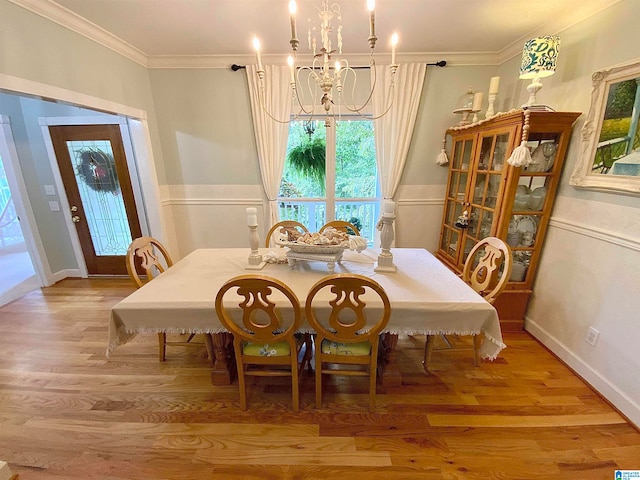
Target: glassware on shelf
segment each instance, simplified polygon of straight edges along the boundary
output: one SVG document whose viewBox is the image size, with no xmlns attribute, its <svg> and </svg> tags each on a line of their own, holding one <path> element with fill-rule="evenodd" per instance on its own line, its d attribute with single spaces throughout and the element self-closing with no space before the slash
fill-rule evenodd
<svg viewBox="0 0 640 480">
<path fill-rule="evenodd" d="M 557 146 L 555 142 L 547 142 L 542 144 L 542 151 L 545 158 L 544 171 L 546 172 L 550 171 L 553 165 L 555 158 L 555 154 L 557 150 Z"/>
</svg>

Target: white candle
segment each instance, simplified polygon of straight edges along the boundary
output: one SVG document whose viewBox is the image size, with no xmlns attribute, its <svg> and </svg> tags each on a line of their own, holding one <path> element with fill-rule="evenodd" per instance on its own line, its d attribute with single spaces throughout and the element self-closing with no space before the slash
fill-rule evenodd
<svg viewBox="0 0 640 480">
<path fill-rule="evenodd" d="M 257 208 L 253 207 L 250 207 L 246 208 L 247 221 L 247 225 L 250 226 L 257 226 L 258 222 L 257 221 Z"/>
<path fill-rule="evenodd" d="M 385 201 L 383 204 L 383 214 L 394 214 L 395 212 L 395 202 L 388 200 L 390 201 Z"/>
<path fill-rule="evenodd" d="M 394 33 L 391 38 L 392 51 L 391 64 L 394 65 L 396 64 L 395 57 L 396 59 L 396 46 L 398 43 L 398 37 L 397 33 Z"/>
<path fill-rule="evenodd" d="M 258 67 L 258 71 L 263 70 L 261 59 L 260 48 L 261 47 L 259 39 L 255 36 L 253 39 L 253 46 L 256 52 Z"/>
<path fill-rule="evenodd" d="M 367 2 L 367 6 L 370 13 L 370 37 L 374 37 L 375 35 L 375 0 L 368 0 Z"/>
<path fill-rule="evenodd" d="M 472 107 L 472 111 L 480 111 L 482 107 L 483 93 L 481 92 L 476 92 L 474 95 L 473 105 Z"/>
<path fill-rule="evenodd" d="M 495 76 L 491 78 L 490 83 L 489 90 L 488 94 L 497 94 L 499 88 L 500 78 L 499 76 Z"/>
<path fill-rule="evenodd" d="M 289 8 L 291 23 L 291 30 L 292 40 L 297 40 L 296 29 L 295 16 L 297 9 L 296 1 L 294 0 L 290 0 L 289 4 Z"/>
</svg>

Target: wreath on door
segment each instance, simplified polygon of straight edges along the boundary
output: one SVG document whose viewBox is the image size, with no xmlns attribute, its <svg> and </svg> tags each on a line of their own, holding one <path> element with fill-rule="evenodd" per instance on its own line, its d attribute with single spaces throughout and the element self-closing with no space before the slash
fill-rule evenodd
<svg viewBox="0 0 640 480">
<path fill-rule="evenodd" d="M 96 148 L 83 148 L 77 152 L 77 173 L 88 187 L 95 191 L 102 192 L 108 192 L 116 194 L 119 190 L 119 185 L 115 167 L 115 162 L 112 156 Z"/>
</svg>

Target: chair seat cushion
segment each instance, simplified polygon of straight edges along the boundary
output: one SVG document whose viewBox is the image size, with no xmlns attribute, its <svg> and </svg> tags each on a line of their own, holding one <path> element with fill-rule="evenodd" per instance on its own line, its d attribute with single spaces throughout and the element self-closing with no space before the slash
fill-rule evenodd
<svg viewBox="0 0 640 480">
<path fill-rule="evenodd" d="M 326 354 L 341 355 L 364 356 L 370 355 L 371 351 L 371 345 L 369 341 L 366 341 L 354 343 L 343 343 L 332 341 L 326 339 L 322 341 L 321 348 L 322 353 Z"/>
<path fill-rule="evenodd" d="M 244 355 L 253 356 L 264 356 L 268 357 L 273 356 L 289 356 L 291 353 L 291 349 L 288 342 L 260 343 L 247 342 L 243 344 L 242 349 Z"/>
</svg>

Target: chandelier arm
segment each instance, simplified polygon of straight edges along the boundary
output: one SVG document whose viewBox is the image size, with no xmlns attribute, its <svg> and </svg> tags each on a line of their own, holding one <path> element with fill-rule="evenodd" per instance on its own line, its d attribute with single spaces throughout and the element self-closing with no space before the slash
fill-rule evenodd
<svg viewBox="0 0 640 480">
<path fill-rule="evenodd" d="M 283 121 L 283 120 L 278 119 L 272 115 L 270 111 L 267 108 L 265 100 L 265 96 L 263 80 L 261 79 L 260 87 L 259 90 L 260 102 L 263 110 L 266 115 L 274 121 L 278 123 L 287 124 L 288 124 L 290 120 L 288 119 Z"/>
<path fill-rule="evenodd" d="M 372 59 L 369 69 L 373 69 L 373 80 L 370 91 L 368 97 L 364 103 L 358 107 L 356 106 L 350 107 L 345 101 L 344 105 L 346 109 L 353 113 L 358 113 L 356 114 L 362 115 L 360 111 L 366 107 L 372 99 L 373 93 L 377 85 L 377 74 L 375 68 L 375 63 Z M 352 89 L 352 93 L 351 98 L 354 98 L 356 84 L 355 79 L 357 79 L 355 72 L 352 67 L 348 67 L 347 72 L 351 71 L 354 77 L 354 83 Z M 386 113 L 389 111 L 389 107 L 385 112 Z M 394 77 L 392 77 L 392 85 Z M 345 76 L 346 79 L 346 73 Z"/>
<path fill-rule="evenodd" d="M 317 95 L 315 94 L 317 90 L 313 88 L 313 82 L 318 83 L 320 77 L 314 72 L 315 58 L 311 68 L 308 66 L 300 67 L 298 71 L 298 80 L 301 71 L 305 70 L 309 72 L 307 76 L 307 91 L 311 94 L 311 99 L 312 111 L 307 113 L 313 114 L 315 110 L 315 106 L 317 99 Z"/>
<path fill-rule="evenodd" d="M 394 98 L 393 91 L 395 87 L 395 85 L 391 85 L 390 88 L 389 96 L 390 100 L 388 105 L 386 109 L 380 115 L 371 117 L 372 120 L 376 120 L 381 118 L 389 112 L 392 107 L 394 102 Z"/>
</svg>

